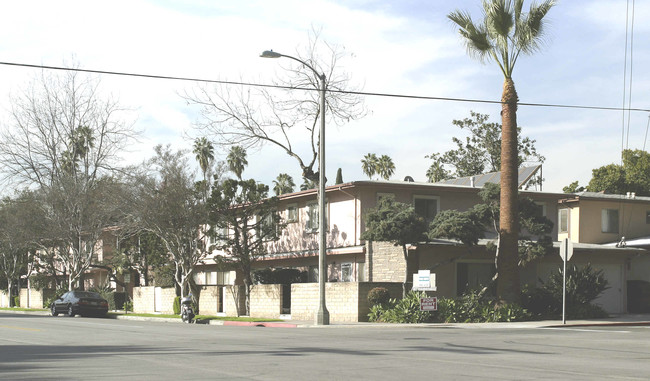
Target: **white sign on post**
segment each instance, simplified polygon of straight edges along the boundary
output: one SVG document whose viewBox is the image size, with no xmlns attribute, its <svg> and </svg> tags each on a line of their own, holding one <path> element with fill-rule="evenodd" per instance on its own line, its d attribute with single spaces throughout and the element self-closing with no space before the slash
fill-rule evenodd
<svg viewBox="0 0 650 381">
<path fill-rule="evenodd" d="M 437 291 L 436 284 L 436 273 L 430 273 L 430 270 L 419 270 L 417 274 L 413 274 L 413 284 L 412 289 L 416 291 Z"/>
<path fill-rule="evenodd" d="M 567 262 L 572 256 L 573 252 L 573 248 L 572 241 L 566 238 L 560 243 L 560 255 L 563 260 L 563 299 L 562 318 L 563 324 L 566 324 L 566 282 Z"/>
<path fill-rule="evenodd" d="M 572 241 L 567 238 L 566 238 L 561 242 L 560 249 L 560 255 L 563 260 L 568 261 L 570 260 L 573 254 L 573 248 Z"/>
</svg>

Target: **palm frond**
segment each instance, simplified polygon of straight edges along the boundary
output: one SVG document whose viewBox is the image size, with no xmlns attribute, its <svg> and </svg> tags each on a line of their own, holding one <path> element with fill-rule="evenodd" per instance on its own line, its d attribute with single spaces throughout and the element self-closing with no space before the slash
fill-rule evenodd
<svg viewBox="0 0 650 381">
<path fill-rule="evenodd" d="M 478 25 L 474 23 L 469 14 L 465 11 L 456 10 L 448 15 L 448 18 L 459 27 L 459 33 L 463 39 L 466 48 L 469 55 L 477 58 L 482 61 L 490 57 L 489 52 L 492 48 L 492 46 L 485 26 L 481 24 Z"/>
<path fill-rule="evenodd" d="M 512 7 L 512 0 L 484 0 L 483 5 L 485 16 L 485 25 L 486 23 L 488 33 L 495 39 L 507 39 L 514 25 L 514 17 Z"/>
</svg>

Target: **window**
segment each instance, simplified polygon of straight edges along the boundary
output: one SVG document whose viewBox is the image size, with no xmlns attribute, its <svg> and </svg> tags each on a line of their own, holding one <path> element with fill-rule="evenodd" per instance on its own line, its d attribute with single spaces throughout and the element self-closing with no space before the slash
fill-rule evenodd
<svg viewBox="0 0 650 381">
<path fill-rule="evenodd" d="M 207 284 L 206 281 L 206 273 L 202 272 L 198 272 L 194 274 L 194 280 L 197 285 L 203 285 Z"/>
<path fill-rule="evenodd" d="M 462 295 L 471 290 L 481 289 L 483 287 L 489 284 L 496 271 L 494 263 L 490 262 L 480 262 L 476 263 L 457 263 L 457 295 Z"/>
<path fill-rule="evenodd" d="M 546 204 L 544 203 L 540 203 L 536 202 L 535 204 L 537 208 L 537 212 L 538 216 L 546 216 Z"/>
<path fill-rule="evenodd" d="M 274 239 L 278 234 L 278 225 L 276 222 L 275 217 L 277 214 L 275 211 L 270 213 L 263 216 L 257 216 L 260 221 L 259 227 L 262 233 L 262 239 Z"/>
<path fill-rule="evenodd" d="M 352 263 L 342 263 L 341 266 L 341 281 L 344 282 L 352 282 L 353 280 L 353 268 Z"/>
<path fill-rule="evenodd" d="M 602 209 L 601 220 L 601 228 L 603 233 L 619 233 L 619 215 L 617 209 Z"/>
<path fill-rule="evenodd" d="M 305 224 L 305 231 L 314 233 L 317 232 L 319 227 L 319 216 L 318 203 L 311 203 L 306 205 L 307 215 L 307 220 Z M 325 222 L 326 230 L 328 225 L 328 221 L 327 210 L 328 210 L 327 205 L 325 205 L 326 209 Z"/>
<path fill-rule="evenodd" d="M 227 285 L 232 284 L 231 279 L 231 271 L 218 271 L 217 274 L 217 284 L 220 285 Z"/>
<path fill-rule="evenodd" d="M 559 209 L 558 212 L 558 232 L 561 233 L 568 233 L 569 219 L 569 209 Z"/>
<path fill-rule="evenodd" d="M 287 205 L 287 222 L 290 223 L 297 222 L 298 220 L 298 211 L 297 204 L 291 204 Z"/>
<path fill-rule="evenodd" d="M 432 196 L 414 196 L 414 208 L 416 213 L 423 218 L 428 222 L 431 222 L 434 218 L 438 211 L 438 197 Z"/>
</svg>

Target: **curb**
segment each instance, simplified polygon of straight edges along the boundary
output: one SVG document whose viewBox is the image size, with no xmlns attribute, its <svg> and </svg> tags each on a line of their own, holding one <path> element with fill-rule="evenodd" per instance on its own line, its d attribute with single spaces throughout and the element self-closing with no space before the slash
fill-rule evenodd
<svg viewBox="0 0 650 381">
<path fill-rule="evenodd" d="M 225 320 L 227 321 L 222 321 L 221 325 L 228 326 L 250 326 L 261 327 L 284 328 L 294 328 L 298 327 L 298 324 L 287 323 L 277 322 L 253 322 L 233 321 L 229 321 Z"/>
</svg>

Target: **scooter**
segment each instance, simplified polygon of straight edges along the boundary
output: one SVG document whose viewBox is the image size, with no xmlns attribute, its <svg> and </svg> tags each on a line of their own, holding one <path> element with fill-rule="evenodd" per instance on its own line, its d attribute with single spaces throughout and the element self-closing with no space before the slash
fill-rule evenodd
<svg viewBox="0 0 650 381">
<path fill-rule="evenodd" d="M 183 322 L 188 323 L 188 324 L 193 323 L 195 316 L 195 314 L 191 305 L 192 301 L 191 297 L 186 297 L 181 300 L 181 317 Z"/>
</svg>

